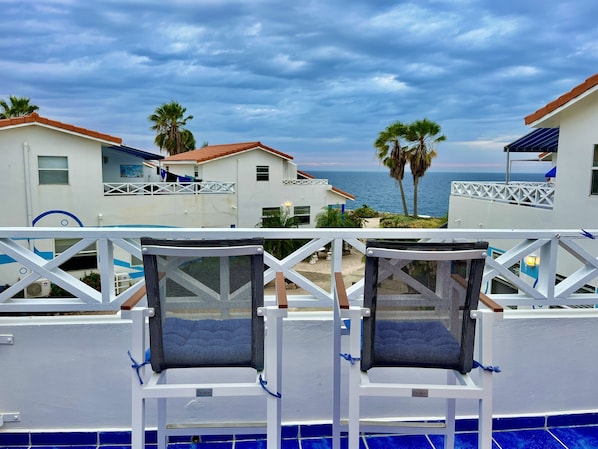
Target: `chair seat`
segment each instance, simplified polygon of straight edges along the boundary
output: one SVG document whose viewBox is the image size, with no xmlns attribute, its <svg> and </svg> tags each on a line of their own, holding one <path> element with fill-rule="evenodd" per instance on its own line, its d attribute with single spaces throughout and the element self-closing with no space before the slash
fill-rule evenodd
<svg viewBox="0 0 598 449">
<path fill-rule="evenodd" d="M 163 337 L 164 351 L 167 356 L 167 362 L 170 367 L 224 366 L 251 366 L 252 355 L 251 336 L 251 319 L 199 320 L 192 320 L 170 317 L 165 320 Z"/>
<path fill-rule="evenodd" d="M 376 324 L 374 352 L 375 366 L 389 366 L 451 368 L 459 363 L 460 356 L 460 344 L 440 321 L 408 321 L 378 320 Z"/>
</svg>

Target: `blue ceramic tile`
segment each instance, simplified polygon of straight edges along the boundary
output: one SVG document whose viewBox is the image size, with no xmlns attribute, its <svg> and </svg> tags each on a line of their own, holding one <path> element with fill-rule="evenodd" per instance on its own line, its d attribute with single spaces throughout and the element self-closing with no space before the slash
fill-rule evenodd
<svg viewBox="0 0 598 449">
<path fill-rule="evenodd" d="M 233 440 L 233 436 L 231 435 L 200 435 L 199 437 L 201 442 L 232 442 Z"/>
<path fill-rule="evenodd" d="M 457 432 L 469 432 L 473 431 L 474 432 L 478 430 L 478 419 L 458 419 L 457 421 L 456 419 L 455 427 Z"/>
<path fill-rule="evenodd" d="M 199 447 L 200 443 L 181 442 L 177 442 L 175 443 L 169 443 L 167 447 L 169 448 L 167 449 L 196 449 Z"/>
<path fill-rule="evenodd" d="M 235 441 L 235 449 L 267 449 L 267 440 L 258 440 L 256 441 Z M 281 441 L 281 449 L 300 449 L 299 442 L 297 439 L 293 440 L 288 439 Z M 205 447 L 205 449 L 211 449 L 211 445 L 210 447 Z M 200 448 L 204 449 L 204 447 Z"/>
<path fill-rule="evenodd" d="M 285 426 L 282 426 L 281 432 L 282 434 L 282 439 L 298 438 L 299 434 L 299 426 L 297 425 L 289 425 Z"/>
<path fill-rule="evenodd" d="M 286 439 L 288 440 L 282 440 L 281 445 L 281 449 L 301 449 L 299 444 L 299 440 L 295 439 L 294 440 L 290 439 Z"/>
<path fill-rule="evenodd" d="M 6 445 L 0 444 L 0 449 L 29 449 L 30 446 L 29 445 L 25 446 L 11 446 L 13 445 L 8 446 Z"/>
<path fill-rule="evenodd" d="M 4 432 L 0 434 L 0 444 L 4 446 L 28 446 L 30 437 L 29 433 L 20 433 Z"/>
<path fill-rule="evenodd" d="M 235 444 L 235 449 L 266 449 L 267 447 L 267 442 L 264 440 L 252 441 L 246 440 L 244 441 L 236 441 Z"/>
<path fill-rule="evenodd" d="M 32 446 L 33 448 L 38 449 L 60 449 L 70 447 L 70 448 L 83 449 L 96 449 L 98 445 L 74 445 L 70 444 L 62 445 L 57 445 L 51 444 L 53 445 L 46 445 Z"/>
<path fill-rule="evenodd" d="M 584 413 L 582 414 L 575 414 L 565 415 L 549 416 L 547 419 L 547 426 L 550 427 L 573 426 L 588 425 L 598 425 L 598 413 Z"/>
<path fill-rule="evenodd" d="M 235 435 L 235 441 L 260 440 L 265 440 L 267 436 L 266 434 L 237 434 L 239 435 Z"/>
<path fill-rule="evenodd" d="M 367 447 L 370 449 L 386 449 L 390 448 L 413 449 L 431 449 L 432 447 L 427 438 L 423 435 L 404 435 L 396 436 L 370 436 L 366 437 Z"/>
<path fill-rule="evenodd" d="M 552 429 L 549 431 L 569 449 L 581 449 L 598 448 L 598 427 L 576 427 L 572 428 L 558 428 Z"/>
<path fill-rule="evenodd" d="M 313 437 L 309 438 L 301 439 L 301 449 L 332 449 L 332 438 L 324 438 L 322 437 L 318 438 L 314 438 Z M 303 430 L 303 426 L 302 428 L 301 430 Z"/>
<path fill-rule="evenodd" d="M 563 445 L 558 442 L 548 431 L 539 429 L 535 430 L 525 430 L 501 432 L 494 432 L 494 439 L 502 449 L 563 449 Z"/>
<path fill-rule="evenodd" d="M 46 432 L 42 433 L 31 433 L 31 446 L 56 445 L 70 446 L 77 445 L 79 446 L 84 445 L 97 446 L 98 436 L 96 432 Z"/>
<path fill-rule="evenodd" d="M 145 434 L 145 441 L 147 447 L 147 444 L 157 444 L 157 432 L 156 430 L 152 430 L 150 431 L 146 431 Z"/>
<path fill-rule="evenodd" d="M 478 449 L 478 433 L 457 433 L 455 436 L 455 449 Z M 429 435 L 429 438 L 432 443 L 432 447 L 435 449 L 443 449 L 444 445 L 444 437 L 441 435 Z M 492 449 L 500 449 L 498 445 L 493 440 L 492 445 Z M 501 449 L 509 449 L 504 447 Z"/>
<path fill-rule="evenodd" d="M 520 417 L 498 418 L 493 419 L 493 431 L 507 430 L 530 429 L 543 429 L 545 426 L 546 417 L 538 416 L 536 417 Z"/>
<path fill-rule="evenodd" d="M 131 445 L 131 431 L 110 431 L 108 432 L 99 432 L 99 445 Z"/>
<path fill-rule="evenodd" d="M 131 445 L 130 444 L 120 445 L 114 445 L 110 444 L 108 445 L 102 445 L 98 447 L 101 449 L 131 449 Z"/>
<path fill-rule="evenodd" d="M 319 424 L 317 425 L 304 425 L 300 426 L 300 434 L 301 438 L 312 437 L 317 437 L 332 436 L 332 424 Z"/>
<path fill-rule="evenodd" d="M 332 438 L 327 438 L 321 437 L 319 438 L 311 438 L 301 439 L 301 449 L 332 449 Z M 341 438 L 340 443 L 341 449 L 348 449 L 348 438 Z M 362 437 L 360 435 L 359 444 L 359 449 L 366 449 L 366 446 L 364 442 Z"/>
</svg>

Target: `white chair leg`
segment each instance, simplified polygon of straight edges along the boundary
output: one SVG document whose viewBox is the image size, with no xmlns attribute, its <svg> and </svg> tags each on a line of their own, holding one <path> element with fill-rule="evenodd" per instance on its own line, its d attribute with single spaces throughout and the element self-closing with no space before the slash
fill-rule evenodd
<svg viewBox="0 0 598 449">
<path fill-rule="evenodd" d="M 351 363 L 349 370 L 349 383 L 348 388 L 349 396 L 348 407 L 349 405 L 348 416 L 349 424 L 348 435 L 349 449 L 359 449 L 360 419 L 360 395 L 361 373 L 360 361 L 356 359 L 355 363 Z M 361 308 L 350 309 L 350 328 L 349 341 L 350 357 L 359 358 L 361 351 Z"/>
<path fill-rule="evenodd" d="M 157 401 L 157 424 L 158 422 L 157 431 L 157 437 L 158 449 L 166 449 L 167 447 L 166 423 L 167 419 L 167 398 L 159 398 Z"/>
<path fill-rule="evenodd" d="M 132 447 L 144 448 L 145 444 L 145 398 L 138 398 L 137 394 L 133 393 L 132 410 L 132 426 L 131 441 Z"/>
</svg>

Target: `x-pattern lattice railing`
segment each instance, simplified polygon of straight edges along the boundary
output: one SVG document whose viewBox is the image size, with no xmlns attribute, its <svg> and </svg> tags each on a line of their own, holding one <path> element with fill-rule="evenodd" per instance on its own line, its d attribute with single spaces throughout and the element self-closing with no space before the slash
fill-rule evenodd
<svg viewBox="0 0 598 449">
<path fill-rule="evenodd" d="M 360 254 L 365 252 L 365 240 L 369 238 L 426 240 L 440 241 L 488 240 L 493 250 L 487 259 L 484 277 L 485 293 L 503 306 L 573 306 L 598 304 L 598 294 L 587 287 L 598 283 L 598 240 L 593 238 L 598 231 L 566 230 L 538 231 L 530 230 L 400 229 L 227 229 L 139 228 L 0 228 L 0 253 L 11 258 L 19 267 L 20 278 L 0 294 L 0 311 L 6 312 L 116 310 L 141 287 L 141 282 L 118 294 L 114 284 L 115 266 L 115 251 L 124 252 L 140 260 L 141 254 L 138 239 L 143 236 L 160 238 L 195 239 L 228 239 L 254 237 L 269 239 L 301 240 L 307 242 L 287 257 L 280 259 L 271 254 L 265 253 L 267 269 L 264 274 L 265 285 L 273 280 L 277 271 L 283 272 L 286 278 L 308 293 L 304 295 L 289 295 L 290 306 L 330 307 L 334 292 L 309 279 L 295 268 L 297 264 L 307 259 L 324 246 L 330 246 L 332 258 L 330 277 L 332 287 L 335 270 L 343 272 L 343 249 L 347 247 Z M 96 243 L 101 278 L 101 293 L 90 287 L 71 273 L 60 268 L 66 261 Z M 19 298 L 14 296 L 39 278 L 45 278 L 74 295 L 74 298 Z M 50 259 L 41 256 L 34 242 L 68 238 L 80 240 L 62 253 Z M 497 278 L 513 287 L 514 293 L 491 293 L 491 282 Z M 349 300 L 359 301 L 363 291 L 363 278 L 348 287 Z M 536 276 L 520 275 L 521 267 L 528 256 L 534 256 Z M 0 265 L 0 273 L 9 265 Z"/>
<path fill-rule="evenodd" d="M 515 182 L 507 184 L 503 183 L 481 182 L 473 182 L 453 181 L 451 184 L 451 195 L 467 197 L 526 206 L 530 206 L 550 209 L 553 207 L 554 191 L 554 185 L 547 183 Z"/>
<path fill-rule="evenodd" d="M 202 181 L 200 182 L 177 183 L 161 182 L 123 183 L 104 183 L 104 196 L 131 195 L 158 195 L 191 194 L 222 193 L 234 193 L 235 182 Z"/>
</svg>

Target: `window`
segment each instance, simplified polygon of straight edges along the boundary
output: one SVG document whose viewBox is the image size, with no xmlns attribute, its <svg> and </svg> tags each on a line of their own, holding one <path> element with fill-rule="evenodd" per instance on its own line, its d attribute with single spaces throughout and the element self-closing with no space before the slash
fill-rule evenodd
<svg viewBox="0 0 598 449">
<path fill-rule="evenodd" d="M 294 209 L 294 215 L 296 219 L 298 219 L 299 223 L 302 224 L 309 224 L 310 222 L 310 206 L 295 206 Z"/>
<path fill-rule="evenodd" d="M 38 156 L 39 184 L 69 184 L 68 161 L 67 157 L 53 156 Z"/>
<path fill-rule="evenodd" d="M 592 172 L 591 193 L 593 195 L 598 195 L 598 145 L 594 145 L 593 163 L 592 168 Z"/>
<path fill-rule="evenodd" d="M 277 224 L 280 220 L 280 207 L 269 207 L 265 208 L 262 208 L 262 226 L 267 227 L 271 227 Z"/>
<path fill-rule="evenodd" d="M 60 269 L 67 271 L 93 269 L 97 268 L 97 254 L 96 245 L 95 242 L 90 245 L 60 265 Z M 65 239 L 55 239 L 55 252 L 56 256 L 64 252 L 81 239 L 67 238 Z"/>
<path fill-rule="evenodd" d="M 259 181 L 269 181 L 269 166 L 257 166 L 256 169 L 256 180 Z"/>
</svg>

